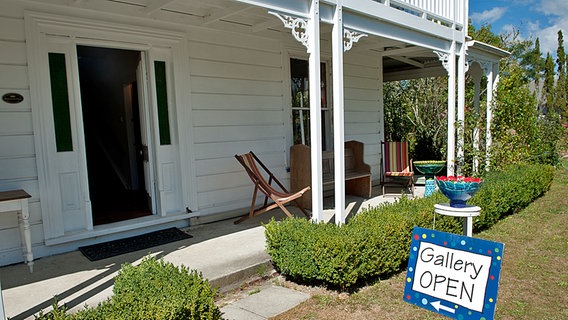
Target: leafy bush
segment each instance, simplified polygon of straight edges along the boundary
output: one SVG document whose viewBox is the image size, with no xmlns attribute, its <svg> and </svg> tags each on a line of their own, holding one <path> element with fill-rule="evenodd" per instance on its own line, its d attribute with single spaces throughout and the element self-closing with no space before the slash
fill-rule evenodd
<svg viewBox="0 0 568 320">
<path fill-rule="evenodd" d="M 331 287 L 346 290 L 373 278 L 386 276 L 400 270 L 408 257 L 408 250 L 413 227 L 417 226 L 455 233 L 462 233 L 462 218 L 436 215 L 434 225 L 434 204 L 448 201 L 439 191 L 428 198 L 410 199 L 403 197 L 393 204 L 385 203 L 357 214 L 348 224 L 341 226 L 323 223 L 315 224 L 300 218 L 288 218 L 279 222 L 272 220 L 265 226 L 267 249 L 275 266 L 284 274 L 298 281 L 311 284 L 325 284 Z M 553 168 L 545 165 L 527 165 L 511 167 L 506 170 L 491 173 L 486 176 L 484 184 L 477 194 L 469 202 L 481 207 L 483 212 L 474 221 L 474 230 L 478 231 L 490 227 L 505 215 L 514 213 L 529 204 L 548 189 L 553 177 Z"/>
<path fill-rule="evenodd" d="M 87 307 L 75 314 L 65 315 L 65 307 L 54 306 L 54 311 L 46 315 L 40 314 L 39 319 L 51 319 L 55 320 L 62 319 L 87 319 L 92 320 L 117 319 L 221 319 L 221 312 L 215 304 L 214 298 L 217 293 L 200 274 L 183 266 L 179 268 L 168 262 L 150 257 L 146 257 L 137 267 L 130 264 L 123 265 L 116 278 L 113 290 L 113 296 L 99 304 L 96 308 Z"/>
<path fill-rule="evenodd" d="M 491 166 L 495 168 L 502 168 L 515 164 L 527 163 L 556 165 L 559 160 L 559 153 L 558 142 L 562 134 L 562 128 L 558 116 L 554 116 L 554 112 L 550 111 L 547 115 L 539 114 L 535 95 L 529 88 L 527 80 L 519 65 L 511 65 L 509 74 L 500 79 L 497 92 L 494 116 L 491 129 L 494 139 L 491 149 Z"/>
<path fill-rule="evenodd" d="M 481 214 L 474 219 L 474 230 L 480 230 L 488 228 L 495 224 L 497 221 L 507 215 L 515 213 L 528 205 L 535 199 L 547 191 L 554 175 L 554 170 L 552 166 L 542 165 L 514 165 L 505 170 L 493 171 L 486 175 L 484 185 L 479 190 L 475 197 L 469 202 L 482 208 Z"/>
</svg>

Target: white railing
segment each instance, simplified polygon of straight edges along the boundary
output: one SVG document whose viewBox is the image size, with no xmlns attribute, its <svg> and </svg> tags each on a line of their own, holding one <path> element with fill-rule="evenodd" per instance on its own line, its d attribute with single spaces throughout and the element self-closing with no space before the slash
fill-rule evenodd
<svg viewBox="0 0 568 320">
<path fill-rule="evenodd" d="M 437 23 L 461 30 L 463 27 L 466 8 L 466 0 L 374 0 L 376 1 L 392 7 Z"/>
</svg>

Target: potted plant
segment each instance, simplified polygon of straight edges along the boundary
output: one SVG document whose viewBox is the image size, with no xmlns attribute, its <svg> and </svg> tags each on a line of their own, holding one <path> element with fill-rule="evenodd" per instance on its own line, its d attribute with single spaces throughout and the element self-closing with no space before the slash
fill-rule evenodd
<svg viewBox="0 0 568 320">
<path fill-rule="evenodd" d="M 437 176 L 435 179 L 437 185 L 442 194 L 450 200 L 450 207 L 463 208 L 466 206 L 466 202 L 476 193 L 481 186 L 483 182 L 480 178 L 457 176 Z"/>
</svg>

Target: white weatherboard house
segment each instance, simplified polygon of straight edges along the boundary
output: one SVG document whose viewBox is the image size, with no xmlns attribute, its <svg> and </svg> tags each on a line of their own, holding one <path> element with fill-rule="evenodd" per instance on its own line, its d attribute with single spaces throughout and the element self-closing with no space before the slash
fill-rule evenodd
<svg viewBox="0 0 568 320">
<path fill-rule="evenodd" d="M 356 140 L 363 142 L 365 162 L 370 164 L 373 180 L 379 180 L 380 143 L 383 138 L 383 82 L 444 74 L 449 77 L 448 165 L 451 174 L 459 140 L 453 119 L 463 119 L 465 73 L 475 71 L 478 81 L 484 72 L 491 92 L 498 75 L 498 60 L 507 53 L 487 45 L 467 40 L 468 0 L 66 0 L 3 0 L 0 4 L 0 118 L 0 191 L 23 189 L 29 194 L 29 219 L 32 248 L 35 258 L 78 249 L 82 245 L 134 235 L 168 226 L 184 226 L 246 214 L 253 186 L 234 156 L 253 150 L 281 180 L 289 184 L 289 149 L 295 143 L 311 144 L 313 211 L 315 220 L 322 220 L 321 150 L 335 150 L 336 176 L 343 176 L 343 148 L 343 141 Z M 23 262 L 17 214 L 0 212 L 0 265 Z M 344 181 L 335 184 L 337 223 L 344 223 Z"/>
</svg>

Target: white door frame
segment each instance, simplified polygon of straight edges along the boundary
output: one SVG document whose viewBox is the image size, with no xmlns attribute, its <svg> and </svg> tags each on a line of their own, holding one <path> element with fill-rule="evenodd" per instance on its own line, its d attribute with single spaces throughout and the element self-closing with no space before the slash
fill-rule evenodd
<svg viewBox="0 0 568 320">
<path fill-rule="evenodd" d="M 41 13 L 25 12 L 27 50 L 30 81 L 30 95 L 32 107 L 39 187 L 45 240 L 63 237 L 70 232 L 88 232 L 93 230 L 86 176 L 86 166 L 81 109 L 77 64 L 66 62 L 67 72 L 73 79 L 68 79 L 70 107 L 72 115 L 73 138 L 73 150 L 77 150 L 79 157 L 79 185 L 82 190 L 78 191 L 77 202 L 85 219 L 71 227 L 63 225 L 64 216 L 54 203 L 59 202 L 58 196 L 49 189 L 54 189 L 52 183 L 58 179 L 53 173 L 56 166 L 54 157 L 53 116 L 50 100 L 51 94 L 47 53 L 55 47 L 48 48 L 47 36 L 55 35 L 64 42 L 61 46 L 66 55 L 66 59 L 77 59 L 76 45 L 85 45 L 134 50 L 148 53 L 147 60 L 151 64 L 154 49 L 161 53 L 155 56 L 162 57 L 165 50 L 171 52 L 168 63 L 168 95 L 170 115 L 170 127 L 172 138 L 172 143 L 176 143 L 175 161 L 178 165 L 171 171 L 176 174 L 179 196 L 173 198 L 177 203 L 170 206 L 170 211 L 160 210 L 157 214 L 163 216 L 171 212 L 171 207 L 182 208 L 189 207 L 196 197 L 188 192 L 191 179 L 190 174 L 194 172 L 192 165 L 179 166 L 180 163 L 189 164 L 186 147 L 179 140 L 178 136 L 185 132 L 181 125 L 187 112 L 179 106 L 188 106 L 188 99 L 183 90 L 174 89 L 186 87 L 188 82 L 184 76 L 187 65 L 182 59 L 187 56 L 187 43 L 183 32 L 165 30 L 71 17 L 66 17 Z M 150 85 L 149 90 L 155 89 L 154 81 L 150 76 L 146 80 Z M 151 114 L 152 126 L 156 124 L 155 115 Z M 147 107 L 156 106 L 153 98 Z"/>
</svg>

